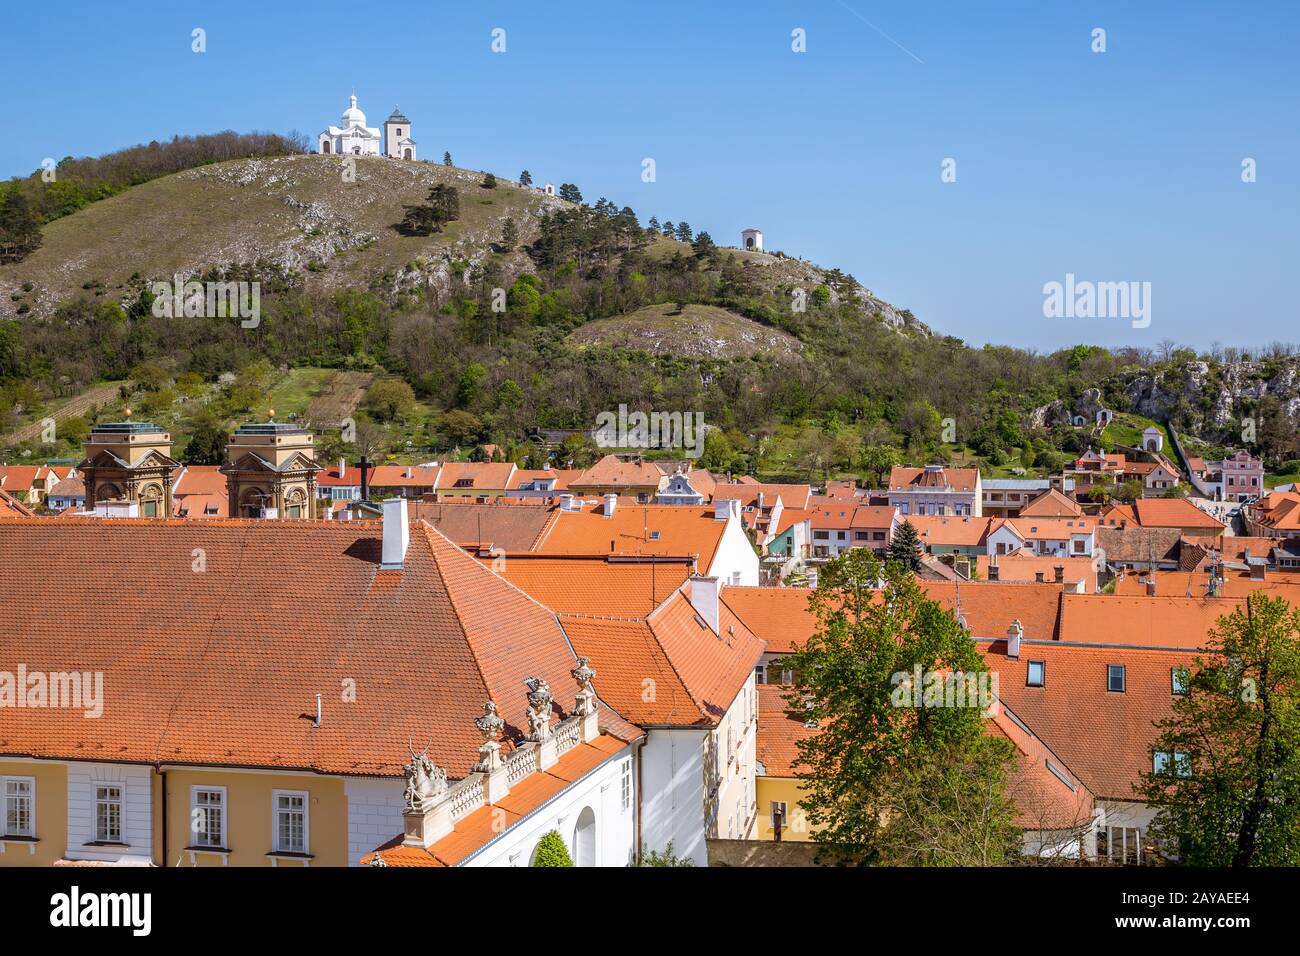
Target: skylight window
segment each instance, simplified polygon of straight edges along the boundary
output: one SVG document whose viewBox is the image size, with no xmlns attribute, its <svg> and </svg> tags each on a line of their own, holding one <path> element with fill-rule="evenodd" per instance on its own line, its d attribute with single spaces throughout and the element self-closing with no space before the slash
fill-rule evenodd
<svg viewBox="0 0 1300 956">
<path fill-rule="evenodd" d="M 1029 661 L 1027 664 L 1026 685 L 1032 687 L 1043 687 L 1045 682 L 1045 661 Z"/>
<path fill-rule="evenodd" d="M 1126 688 L 1126 669 L 1125 665 L 1112 665 L 1107 665 L 1107 691 L 1112 692 L 1124 693 Z"/>
</svg>

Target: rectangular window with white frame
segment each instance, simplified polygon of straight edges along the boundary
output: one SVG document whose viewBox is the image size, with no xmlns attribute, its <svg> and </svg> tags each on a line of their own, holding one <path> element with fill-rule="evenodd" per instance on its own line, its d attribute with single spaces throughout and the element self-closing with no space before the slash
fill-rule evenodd
<svg viewBox="0 0 1300 956">
<path fill-rule="evenodd" d="M 119 784 L 97 784 L 95 788 L 95 842 L 100 843 L 119 844 L 123 843 L 122 834 L 123 803 L 123 787 Z"/>
<path fill-rule="evenodd" d="M 620 777 L 621 809 L 626 812 L 631 806 L 632 788 L 632 759 L 624 760 L 621 768 Z"/>
<path fill-rule="evenodd" d="M 289 854 L 309 854 L 308 798 L 307 792 L 274 790 L 273 795 L 274 809 L 274 852 Z"/>
<path fill-rule="evenodd" d="M 225 787 L 211 787 L 193 786 L 191 790 L 191 845 L 195 847 L 227 849 L 227 795 Z"/>
<path fill-rule="evenodd" d="M 35 839 L 35 778 L 7 776 L 1 777 L 3 800 L 3 827 L 0 836 Z"/>
</svg>

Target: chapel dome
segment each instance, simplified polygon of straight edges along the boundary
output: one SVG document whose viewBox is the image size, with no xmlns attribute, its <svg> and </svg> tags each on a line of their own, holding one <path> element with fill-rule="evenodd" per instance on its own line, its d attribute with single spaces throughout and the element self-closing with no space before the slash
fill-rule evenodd
<svg viewBox="0 0 1300 956">
<path fill-rule="evenodd" d="M 345 129 L 351 126 L 360 126 L 364 127 L 366 124 L 366 116 L 361 110 L 357 108 L 357 97 L 353 94 L 350 98 L 350 107 L 343 112 L 341 119 L 341 126 Z"/>
</svg>

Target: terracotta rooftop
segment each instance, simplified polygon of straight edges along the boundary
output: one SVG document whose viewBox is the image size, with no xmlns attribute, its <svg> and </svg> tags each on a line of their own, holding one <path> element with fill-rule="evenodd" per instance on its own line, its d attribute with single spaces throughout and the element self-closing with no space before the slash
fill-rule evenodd
<svg viewBox="0 0 1300 956">
<path fill-rule="evenodd" d="M 1104 594 L 1064 594 L 1063 599 L 1059 635 L 1061 641 L 1166 648 L 1200 649 L 1206 646 L 1207 637 L 1219 618 L 1244 605 L 1242 599 L 1174 596 L 1133 597 Z"/>
<path fill-rule="evenodd" d="M 488 566 L 547 607 L 561 614 L 581 614 L 633 618 L 647 616 L 684 583 L 691 573 L 693 562 L 690 558 L 657 557 L 619 558 L 603 554 L 589 556 L 573 555 L 550 555 L 527 552 L 507 552 L 499 555 L 479 554 Z"/>
<path fill-rule="evenodd" d="M 1185 499 L 1179 498 L 1153 498 L 1143 497 L 1135 500 L 1131 505 L 1119 504 L 1112 505 L 1102 512 L 1102 520 L 1109 524 L 1117 520 L 1130 522 L 1142 528 L 1202 528 L 1222 531 L 1224 524 Z"/>
<path fill-rule="evenodd" d="M 1141 773 L 1153 768 L 1149 748 L 1156 735 L 1155 722 L 1170 716 L 1172 700 L 1172 668 L 1189 666 L 1195 654 L 1168 650 L 1081 646 L 1052 642 L 1023 642 L 1019 660 L 1007 659 L 1005 640 L 982 646 L 989 668 L 998 674 L 1000 698 L 1064 763 L 1098 797 L 1132 801 Z M 1125 692 L 1107 691 L 1107 664 L 1125 666 Z M 1026 673 L 1028 661 L 1044 662 L 1044 687 L 1027 687 Z"/>
<path fill-rule="evenodd" d="M 979 477 L 978 469 L 970 468 L 943 468 L 935 469 L 894 466 L 891 471 L 889 482 L 889 491 L 894 492 L 934 489 L 950 486 L 954 492 L 973 492 L 976 488 Z"/>
<path fill-rule="evenodd" d="M 790 653 L 802 646 L 817 629 L 816 616 L 808 609 L 808 601 L 813 592 L 812 588 L 780 587 L 729 586 L 722 589 L 722 600 L 755 635 L 765 642 L 767 652 L 775 653 Z"/>
<path fill-rule="evenodd" d="M 593 554 L 697 556 L 699 570 L 707 571 L 720 544 L 728 522 L 716 518 L 712 507 L 699 507 L 684 505 L 644 505 L 625 498 L 619 500 L 612 516 L 605 516 L 603 502 L 570 512 L 557 511 L 554 518 L 532 550 L 548 554 Z"/>
<path fill-rule="evenodd" d="M 910 515 L 902 517 L 916 529 L 924 546 L 952 546 L 977 547 L 985 540 L 993 519 L 981 517 L 931 516 Z"/>
<path fill-rule="evenodd" d="M 78 709 L 8 710 L 0 730 L 0 753 L 45 758 L 226 765 L 396 777 L 407 758 L 408 738 L 431 742 L 430 756 L 454 778 L 468 773 L 482 741 L 473 723 L 490 697 L 507 723 L 507 745 L 527 726 L 522 679 L 534 674 L 548 679 L 560 711 L 571 709 L 574 655 L 553 614 L 481 565 L 426 523 L 413 524 L 403 571 L 380 570 L 382 524 L 374 522 L 67 518 L 63 520 L 11 519 L 0 537 L 0 572 L 8 584 L 0 645 L 30 670 L 103 672 L 103 717 L 88 721 Z M 339 699 L 345 681 L 356 681 L 356 702 Z M 322 694 L 323 722 L 316 728 L 312 721 L 316 694 Z"/>
<path fill-rule="evenodd" d="M 600 697 L 625 718 L 641 726 L 716 726 L 747 680 L 763 654 L 763 644 L 721 600 L 717 634 L 697 615 L 688 598 L 690 582 L 644 619 L 625 619 L 561 614 L 561 622 L 577 654 L 590 658 L 601 678 Z"/>
<path fill-rule="evenodd" d="M 1020 512 L 1020 517 L 1075 517 L 1082 514 L 1082 509 L 1077 502 L 1055 489 L 1050 488 L 1024 506 Z"/>
<path fill-rule="evenodd" d="M 415 516 L 430 523 L 458 545 L 468 548 L 498 548 L 505 551 L 527 551 L 536 547 L 557 515 L 554 509 L 539 503 L 508 503 L 499 498 L 487 503 L 463 502 L 452 499 L 439 501 L 416 501 L 411 503 Z"/>
<path fill-rule="evenodd" d="M 608 487 L 643 488 L 657 488 L 663 475 L 653 463 L 633 460 L 625 461 L 612 454 L 607 454 L 595 464 L 570 481 L 570 486 L 575 489 L 582 489 Z"/>
<path fill-rule="evenodd" d="M 797 744 L 816 735 L 818 731 L 816 727 L 807 727 L 797 708 L 793 708 L 784 700 L 791 688 L 769 683 L 757 685 L 758 704 L 756 746 L 756 758 L 763 768 L 761 775 L 771 777 L 795 777 L 801 770 L 799 758 Z"/>
</svg>

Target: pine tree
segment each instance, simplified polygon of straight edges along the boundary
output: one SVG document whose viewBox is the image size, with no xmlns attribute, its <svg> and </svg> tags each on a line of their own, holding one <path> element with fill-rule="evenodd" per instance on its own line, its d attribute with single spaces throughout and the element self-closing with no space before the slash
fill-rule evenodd
<svg viewBox="0 0 1300 956">
<path fill-rule="evenodd" d="M 490 172 L 486 173 L 480 187 L 487 189 L 495 189 L 497 186 L 497 181 L 495 175 Z"/>
<path fill-rule="evenodd" d="M 676 226 L 676 236 L 679 241 L 684 242 L 691 242 L 693 234 L 690 226 L 687 222 L 683 221 Z"/>
<path fill-rule="evenodd" d="M 648 222 L 647 227 L 648 231 L 655 233 L 660 232 L 660 224 L 656 216 L 651 216 Z"/>
<path fill-rule="evenodd" d="M 530 173 L 526 168 L 521 174 L 519 178 L 520 184 L 524 186 L 531 186 L 533 181 Z"/>
<path fill-rule="evenodd" d="M 445 151 L 443 159 L 443 165 L 448 166 L 452 166 L 453 164 L 451 155 L 449 151 Z"/>
<path fill-rule="evenodd" d="M 517 246 L 519 242 L 518 228 L 513 218 L 507 219 L 503 227 L 501 243 L 506 252 L 512 252 Z"/>
<path fill-rule="evenodd" d="M 888 550 L 888 560 L 899 562 L 906 570 L 917 571 L 922 567 L 922 550 L 919 535 L 914 526 L 906 519 L 895 531 Z"/>
</svg>

